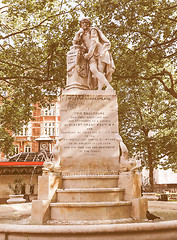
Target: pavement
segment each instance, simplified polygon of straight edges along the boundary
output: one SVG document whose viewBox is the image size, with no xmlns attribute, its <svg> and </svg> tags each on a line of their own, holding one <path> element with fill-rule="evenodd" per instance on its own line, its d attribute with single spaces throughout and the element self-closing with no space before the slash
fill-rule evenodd
<svg viewBox="0 0 177 240">
<path fill-rule="evenodd" d="M 148 204 L 148 208 L 150 212 L 160 217 L 160 220 L 158 221 L 164 221 L 177 220 L 177 202 L 165 201 L 149 201 Z"/>
<path fill-rule="evenodd" d="M 148 204 L 149 208 L 155 208 L 159 209 L 160 207 L 160 209 L 171 210 L 177 210 L 177 202 L 167 201 L 149 201 Z"/>
<path fill-rule="evenodd" d="M 22 203 L 18 204 L 0 204 L 0 224 L 30 224 L 31 212 L 31 203 Z"/>
<path fill-rule="evenodd" d="M 0 224 L 16 224 L 23 225 L 30 224 L 31 214 L 31 203 L 22 203 L 18 204 L 0 204 Z M 160 220 L 157 221 L 162 221 L 177 220 L 177 202 L 173 202 L 167 201 L 168 202 L 160 201 L 149 201 L 148 204 L 149 211 L 154 214 L 160 217 Z"/>
</svg>

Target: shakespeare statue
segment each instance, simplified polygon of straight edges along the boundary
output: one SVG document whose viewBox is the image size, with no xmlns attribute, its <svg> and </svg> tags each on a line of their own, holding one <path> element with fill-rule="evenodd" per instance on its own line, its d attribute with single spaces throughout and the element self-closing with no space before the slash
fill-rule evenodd
<svg viewBox="0 0 177 240">
<path fill-rule="evenodd" d="M 115 66 L 111 55 L 109 51 L 111 46 L 110 42 L 102 32 L 99 28 L 91 26 L 90 19 L 85 18 L 80 21 L 80 29 L 75 35 L 73 42 L 73 46 L 71 51 L 69 55 L 70 57 L 69 65 L 68 70 L 68 74 L 72 75 L 74 72 L 74 67 L 77 68 L 78 75 L 79 75 L 86 79 L 84 81 L 84 85 L 89 89 L 96 90 L 94 89 L 102 90 L 106 86 L 106 90 L 113 89 L 109 82 L 113 81 L 112 80 L 112 74 L 115 70 Z M 78 48 L 80 53 L 76 52 Z"/>
</svg>

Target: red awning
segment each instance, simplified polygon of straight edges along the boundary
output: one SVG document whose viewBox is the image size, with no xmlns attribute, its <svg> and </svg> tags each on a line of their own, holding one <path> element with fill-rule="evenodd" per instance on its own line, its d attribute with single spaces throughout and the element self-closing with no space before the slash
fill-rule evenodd
<svg viewBox="0 0 177 240">
<path fill-rule="evenodd" d="M 0 166 L 32 166 L 39 165 L 43 165 L 44 162 L 0 162 Z"/>
</svg>

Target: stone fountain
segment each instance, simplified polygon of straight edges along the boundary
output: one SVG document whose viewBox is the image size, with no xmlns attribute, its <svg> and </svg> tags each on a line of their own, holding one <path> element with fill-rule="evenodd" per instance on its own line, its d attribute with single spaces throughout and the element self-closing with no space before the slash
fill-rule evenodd
<svg viewBox="0 0 177 240">
<path fill-rule="evenodd" d="M 61 96 L 61 135 L 54 149 L 54 159 L 51 161 L 46 161 L 44 165 L 43 174 L 39 179 L 38 200 L 33 200 L 32 205 L 32 224 L 41 224 L 54 222 L 60 224 L 93 224 L 116 223 L 124 219 L 131 219 L 140 220 L 146 218 L 146 212 L 148 208 L 147 199 L 141 197 L 141 183 L 140 179 L 139 166 L 136 161 L 128 159 L 128 151 L 119 134 L 118 125 L 118 107 L 116 94 L 110 84 L 112 74 L 115 68 L 113 60 L 109 51 L 110 47 L 110 42 L 102 32 L 96 27 L 91 27 L 91 22 L 87 19 L 83 19 L 80 24 L 81 28 L 76 34 L 73 41 L 73 45 L 67 55 L 67 85 Z"/>
</svg>

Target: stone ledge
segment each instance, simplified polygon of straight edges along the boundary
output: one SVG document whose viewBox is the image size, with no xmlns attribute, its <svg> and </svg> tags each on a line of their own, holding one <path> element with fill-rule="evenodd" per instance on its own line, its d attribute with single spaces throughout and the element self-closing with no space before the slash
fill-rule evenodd
<svg viewBox="0 0 177 240">
<path fill-rule="evenodd" d="M 177 220 L 173 220 L 175 221 L 158 222 L 154 223 L 128 223 L 124 224 L 92 225 L 85 225 L 77 226 L 79 225 L 64 226 L 34 225 L 23 225 L 2 224 L 0 224 L 0 233 L 6 232 L 7 233 L 40 233 L 38 234 L 47 233 L 53 234 L 58 233 L 110 233 L 116 233 L 114 232 L 121 233 L 126 232 L 128 235 L 128 232 L 136 232 L 140 233 L 142 231 L 146 231 L 146 237 L 147 235 L 147 230 L 150 235 L 150 232 L 155 231 L 161 231 L 164 233 L 165 230 L 169 231 L 170 230 L 176 230 L 177 232 Z"/>
<path fill-rule="evenodd" d="M 70 89 L 66 90 L 68 89 L 62 91 L 62 94 L 67 95 L 115 95 L 116 97 L 116 91 L 114 90 L 84 90 L 78 89 L 74 88 L 76 89 Z"/>
<path fill-rule="evenodd" d="M 67 179 L 98 179 L 102 178 L 100 179 L 113 178 L 118 178 L 118 175 L 68 175 L 66 176 L 62 176 L 63 181 L 64 180 Z"/>
<path fill-rule="evenodd" d="M 79 192 L 85 193 L 92 192 L 90 193 L 95 192 L 124 192 L 124 189 L 122 188 L 82 188 L 78 189 L 59 189 L 58 188 L 57 193 L 65 193 L 63 192 L 71 193 L 69 192 L 76 193 L 81 193 Z"/>
<path fill-rule="evenodd" d="M 143 193 L 143 197 L 146 198 L 151 201 L 157 201 L 158 199 L 158 197 L 157 197 L 155 192 L 151 192 L 147 193 Z"/>
<path fill-rule="evenodd" d="M 55 224 L 64 225 L 97 225 L 110 224 L 127 223 L 131 223 L 133 221 L 132 218 L 127 218 L 123 219 L 123 218 L 121 219 L 105 220 L 90 220 L 74 221 L 70 221 L 66 220 L 66 221 L 55 220 L 51 220 L 47 221 L 47 224 L 52 225 L 57 225 Z"/>
<path fill-rule="evenodd" d="M 50 203 L 50 206 L 53 207 L 100 207 L 104 206 L 102 207 L 123 206 L 129 205 L 133 204 L 129 201 L 120 201 L 118 202 L 79 202 L 63 203 Z"/>
</svg>

